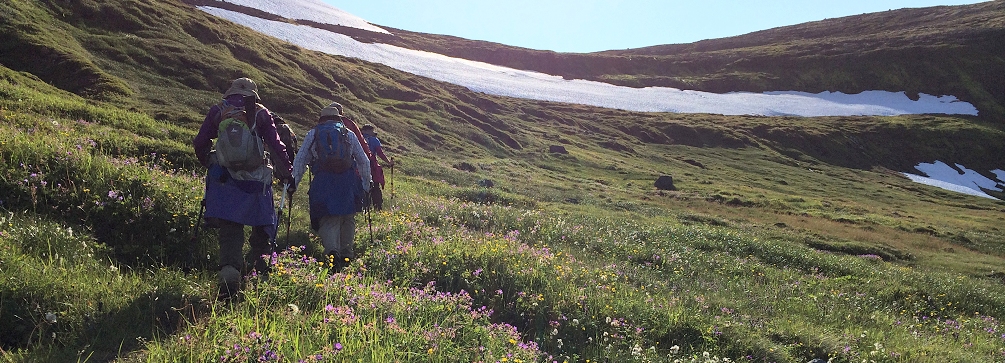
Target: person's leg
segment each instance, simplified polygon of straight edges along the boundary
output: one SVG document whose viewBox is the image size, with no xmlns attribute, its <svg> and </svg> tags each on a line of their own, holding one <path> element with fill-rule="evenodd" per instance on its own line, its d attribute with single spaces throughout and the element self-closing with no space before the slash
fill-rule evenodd
<svg viewBox="0 0 1005 363">
<path fill-rule="evenodd" d="M 339 255 L 343 258 L 343 264 L 346 258 L 351 259 L 355 259 L 354 247 L 355 223 L 354 214 L 350 214 L 346 215 L 340 216 L 341 231 L 339 251 Z"/>
<path fill-rule="evenodd" d="M 318 234 L 322 241 L 324 256 L 331 258 L 332 264 L 337 264 L 342 258 L 338 256 L 339 252 L 339 240 L 341 237 L 341 232 L 340 230 L 342 226 L 340 222 L 339 216 L 330 215 L 322 217 L 318 230 Z"/>
<path fill-rule="evenodd" d="M 250 251 L 245 260 L 252 261 L 252 267 L 260 274 L 268 274 L 270 267 L 270 262 L 262 258 L 263 255 L 271 255 L 273 250 L 268 233 L 266 231 L 266 226 L 255 226 L 252 229 L 249 239 Z"/>
<path fill-rule="evenodd" d="M 370 189 L 371 199 L 373 206 L 376 211 L 381 211 L 383 203 L 382 188 L 380 185 L 375 183 L 371 190 Z"/>
<path fill-rule="evenodd" d="M 218 238 L 220 249 L 219 253 L 220 257 L 219 286 L 221 296 L 228 297 L 239 291 L 241 280 L 241 272 L 244 268 L 244 258 L 242 252 L 244 240 L 244 226 L 237 223 L 224 220 L 218 220 L 219 232 Z"/>
</svg>

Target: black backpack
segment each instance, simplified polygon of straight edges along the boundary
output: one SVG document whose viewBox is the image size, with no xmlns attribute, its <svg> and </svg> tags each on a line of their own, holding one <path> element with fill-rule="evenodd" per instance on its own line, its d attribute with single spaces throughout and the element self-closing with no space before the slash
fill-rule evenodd
<svg viewBox="0 0 1005 363">
<path fill-rule="evenodd" d="M 286 153 L 290 162 L 294 161 L 296 154 L 299 149 L 299 138 L 285 120 L 280 116 L 273 113 L 273 119 L 275 123 L 280 140 L 286 145 Z"/>
</svg>

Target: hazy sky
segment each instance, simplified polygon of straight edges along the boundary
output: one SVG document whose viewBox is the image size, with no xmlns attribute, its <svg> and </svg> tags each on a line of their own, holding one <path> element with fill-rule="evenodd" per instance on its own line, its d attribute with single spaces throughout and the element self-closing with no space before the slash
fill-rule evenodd
<svg viewBox="0 0 1005 363">
<path fill-rule="evenodd" d="M 732 36 L 775 27 L 858 14 L 910 7 L 970 4 L 983 1 L 965 0 L 421 0 L 322 0 L 332 5 L 378 25 L 420 32 L 450 35 L 536 49 L 570 52 L 588 52 L 687 42 Z"/>
</svg>

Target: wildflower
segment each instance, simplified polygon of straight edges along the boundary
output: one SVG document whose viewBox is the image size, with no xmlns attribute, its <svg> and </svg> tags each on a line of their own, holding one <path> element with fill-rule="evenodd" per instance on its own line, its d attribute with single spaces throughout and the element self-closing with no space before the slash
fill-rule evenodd
<svg viewBox="0 0 1005 363">
<path fill-rule="evenodd" d="M 341 343 L 337 342 L 336 342 L 333 347 L 336 351 L 337 352 L 342 350 L 343 349 L 343 345 Z"/>
<path fill-rule="evenodd" d="M 299 312 L 299 307 L 296 305 L 292 303 L 288 304 L 288 306 L 291 310 L 293 314 L 298 314 Z"/>
</svg>

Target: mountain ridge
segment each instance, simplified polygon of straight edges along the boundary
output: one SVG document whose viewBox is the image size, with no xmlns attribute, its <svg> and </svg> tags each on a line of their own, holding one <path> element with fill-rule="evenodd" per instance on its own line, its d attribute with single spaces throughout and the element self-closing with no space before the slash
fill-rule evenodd
<svg viewBox="0 0 1005 363">
<path fill-rule="evenodd" d="M 590 53 L 562 53 L 529 49 L 449 36 L 415 33 L 386 26 L 395 37 L 354 35 L 358 41 L 384 43 L 519 69 L 537 71 L 570 79 L 585 79 L 638 88 L 656 86 L 721 93 L 739 91 L 758 92 L 792 90 L 810 92 L 837 91 L 852 94 L 870 90 L 904 91 L 915 101 L 919 94 L 952 95 L 978 106 L 985 116 L 1002 123 L 1005 112 L 1005 90 L 998 86 L 1005 82 L 1005 76 L 994 70 L 1005 68 L 1005 18 L 1005 2 L 998 1 L 968 5 L 907 9 L 845 17 L 770 29 L 732 37 L 700 41 L 688 44 L 662 45 L 626 50 L 614 50 Z M 866 28 L 865 35 L 847 29 L 850 25 Z M 963 23 L 953 22 L 964 16 Z"/>
</svg>

